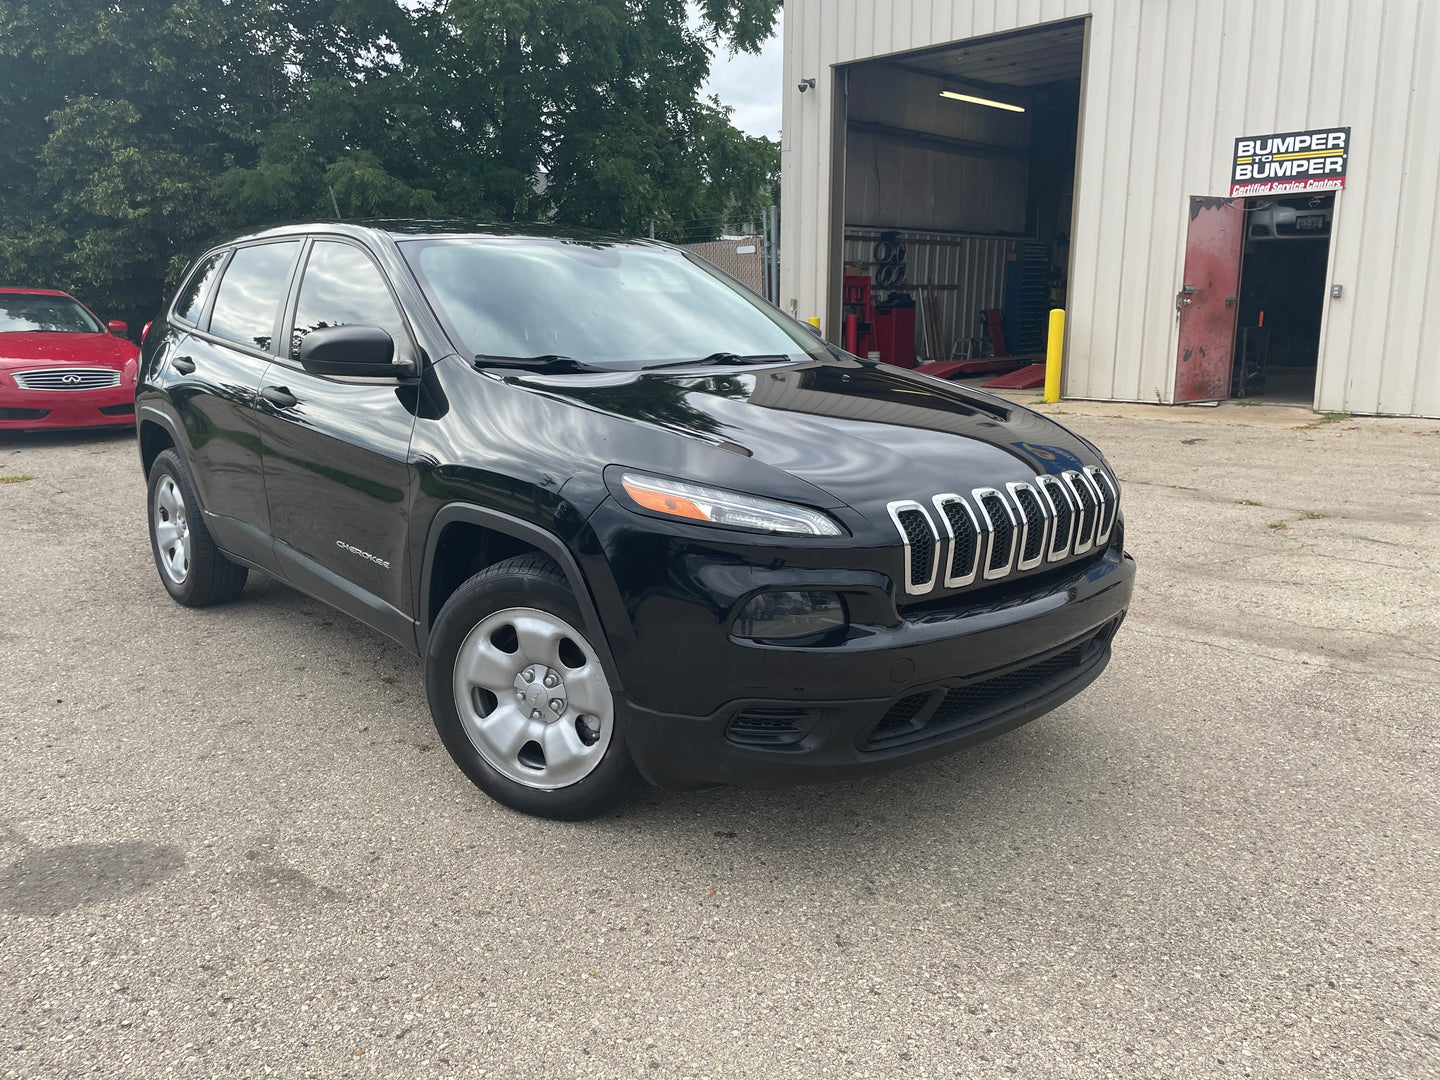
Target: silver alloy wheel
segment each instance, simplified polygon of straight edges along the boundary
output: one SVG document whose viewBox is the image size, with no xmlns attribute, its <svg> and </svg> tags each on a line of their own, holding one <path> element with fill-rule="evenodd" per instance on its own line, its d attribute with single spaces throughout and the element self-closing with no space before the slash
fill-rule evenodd
<svg viewBox="0 0 1440 1080">
<path fill-rule="evenodd" d="M 191 552 L 190 536 L 183 497 L 174 477 L 167 474 L 160 479 L 155 492 L 153 514 L 155 542 L 162 568 L 169 579 L 176 585 L 183 585 L 188 577 Z"/>
<path fill-rule="evenodd" d="M 460 645 L 452 675 L 454 699 L 464 730 L 478 753 L 506 778 L 527 787 L 550 790 L 571 785 L 583 780 L 601 763 L 615 730 L 613 699 L 597 655 L 583 635 L 559 616 L 535 608 L 517 607 L 499 611 L 478 622 Z"/>
</svg>

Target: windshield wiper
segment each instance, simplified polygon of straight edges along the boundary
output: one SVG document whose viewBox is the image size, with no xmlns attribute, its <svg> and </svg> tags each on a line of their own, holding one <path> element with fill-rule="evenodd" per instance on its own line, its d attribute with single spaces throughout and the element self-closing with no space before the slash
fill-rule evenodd
<svg viewBox="0 0 1440 1080">
<path fill-rule="evenodd" d="M 721 351 L 710 354 L 696 362 L 703 364 L 719 364 L 744 365 L 789 360 L 788 356 L 784 354 L 767 354 L 741 355 L 731 352 Z"/>
<path fill-rule="evenodd" d="M 788 360 L 789 356 L 782 354 L 766 354 L 742 355 L 726 351 L 720 351 L 695 360 L 675 361 L 674 364 L 710 364 L 743 365 L 756 364 Z"/>
<path fill-rule="evenodd" d="M 481 369 L 490 367 L 509 368 L 518 368 L 542 374 L 560 374 L 602 372 L 606 370 L 586 364 L 572 357 L 558 354 L 548 354 L 526 357 L 477 354 L 474 361 L 474 366 Z"/>
</svg>

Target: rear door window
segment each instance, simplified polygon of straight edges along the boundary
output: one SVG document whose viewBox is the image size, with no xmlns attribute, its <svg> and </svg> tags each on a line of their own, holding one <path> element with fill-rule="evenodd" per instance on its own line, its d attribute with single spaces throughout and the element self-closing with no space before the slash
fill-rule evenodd
<svg viewBox="0 0 1440 1080">
<path fill-rule="evenodd" d="M 292 269 L 301 245 L 299 240 L 240 248 L 236 251 L 227 268 L 218 288 L 209 326 L 211 334 L 263 351 L 271 351 L 275 323 L 290 281 Z"/>
<path fill-rule="evenodd" d="M 397 350 L 405 339 L 404 321 L 381 272 L 366 254 L 353 245 L 331 241 L 317 240 L 307 260 L 298 300 L 290 350 L 291 359 L 298 359 L 300 346 L 306 334 L 316 329 L 345 325 L 369 325 L 384 328 L 396 342 Z"/>
<path fill-rule="evenodd" d="M 193 273 L 177 296 L 174 308 L 174 317 L 194 326 L 198 321 L 224 254 L 222 252 L 211 256 Z"/>
</svg>

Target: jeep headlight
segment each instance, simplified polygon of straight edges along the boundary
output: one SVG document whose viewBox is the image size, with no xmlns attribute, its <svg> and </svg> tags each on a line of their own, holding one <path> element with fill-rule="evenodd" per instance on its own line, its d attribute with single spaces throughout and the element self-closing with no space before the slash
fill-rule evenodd
<svg viewBox="0 0 1440 1080">
<path fill-rule="evenodd" d="M 842 529 L 833 519 L 818 511 L 801 506 L 701 485 L 626 471 L 621 478 L 621 485 L 628 496 L 639 506 L 650 511 L 683 519 L 763 532 L 815 536 L 843 536 Z"/>
</svg>

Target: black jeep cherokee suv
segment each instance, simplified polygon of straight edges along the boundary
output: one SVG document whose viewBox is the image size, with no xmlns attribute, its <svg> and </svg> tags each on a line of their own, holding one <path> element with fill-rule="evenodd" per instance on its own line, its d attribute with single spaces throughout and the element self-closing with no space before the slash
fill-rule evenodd
<svg viewBox="0 0 1440 1080">
<path fill-rule="evenodd" d="M 1133 588 L 1114 474 L 1093 446 L 1043 417 L 990 396 L 839 352 L 702 260 L 663 244 L 458 224 L 293 225 L 231 240 L 202 255 L 145 338 L 136 407 L 154 556 L 163 586 L 183 605 L 236 599 L 250 569 L 265 571 L 365 622 L 426 658 L 429 705 L 444 745 L 467 775 L 494 799 L 536 815 L 581 818 L 613 805 L 640 775 L 661 786 L 795 782 L 856 775 L 951 752 L 1037 717 L 1087 686 L 1103 669 Z"/>
</svg>

